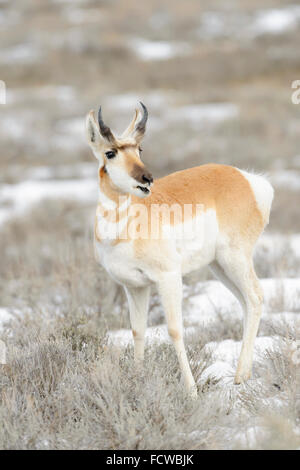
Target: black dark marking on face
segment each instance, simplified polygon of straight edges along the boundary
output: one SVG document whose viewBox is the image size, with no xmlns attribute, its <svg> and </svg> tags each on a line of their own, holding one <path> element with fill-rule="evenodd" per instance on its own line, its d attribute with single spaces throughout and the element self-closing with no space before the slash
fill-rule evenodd
<svg viewBox="0 0 300 470">
<path fill-rule="evenodd" d="M 131 176 L 137 181 L 143 184 L 150 184 L 153 182 L 153 178 L 150 172 L 142 165 L 143 166 L 138 165 L 134 165 L 134 166 L 131 172 Z"/>
</svg>

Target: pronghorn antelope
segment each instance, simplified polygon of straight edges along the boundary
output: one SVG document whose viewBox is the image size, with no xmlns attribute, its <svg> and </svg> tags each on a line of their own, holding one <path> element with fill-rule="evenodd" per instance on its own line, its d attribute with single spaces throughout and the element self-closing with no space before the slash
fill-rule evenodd
<svg viewBox="0 0 300 470">
<path fill-rule="evenodd" d="M 235 378 L 237 385 L 251 377 L 253 349 L 260 319 L 263 298 L 261 288 L 253 267 L 253 251 L 255 243 L 268 222 L 273 196 L 273 189 L 267 180 L 260 176 L 245 172 L 234 167 L 217 164 L 207 164 L 174 173 L 155 181 L 140 159 L 140 144 L 145 132 L 148 113 L 146 108 L 141 102 L 142 112 L 137 110 L 131 123 L 120 137 L 115 136 L 103 120 L 100 106 L 97 124 L 93 110 L 88 115 L 86 121 L 88 143 L 99 162 L 99 197 L 94 228 L 95 255 L 98 262 L 102 264 L 112 278 L 124 287 L 128 299 L 136 362 L 143 360 L 149 296 L 151 283 L 156 283 L 166 315 L 169 334 L 174 344 L 185 383 L 192 396 L 197 395 L 195 382 L 188 361 L 183 340 L 182 311 L 182 276 L 208 266 L 216 277 L 237 297 L 245 313 L 243 340 Z M 160 212 L 153 212 L 153 207 L 170 208 L 174 205 L 178 208 L 193 207 L 181 221 L 174 218 L 166 220 Z M 136 236 L 140 227 L 143 223 L 146 228 L 146 236 Z M 157 233 L 153 234 L 152 225 L 155 213 Z M 191 223 L 196 221 L 196 228 L 190 231 Z M 138 230 L 127 230 L 131 224 Z M 136 217 L 136 206 L 140 215 Z M 186 226 L 188 230 L 177 230 Z"/>
</svg>

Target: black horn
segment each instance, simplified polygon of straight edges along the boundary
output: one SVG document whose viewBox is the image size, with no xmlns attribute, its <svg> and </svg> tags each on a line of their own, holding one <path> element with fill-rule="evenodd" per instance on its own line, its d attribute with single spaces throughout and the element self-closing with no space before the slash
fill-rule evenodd
<svg viewBox="0 0 300 470">
<path fill-rule="evenodd" d="M 141 101 L 140 103 L 142 107 L 143 113 L 142 119 L 138 122 L 138 123 L 135 130 L 139 133 L 144 133 L 146 129 L 146 125 L 148 117 L 148 112 L 146 107 Z"/>
<path fill-rule="evenodd" d="M 99 107 L 98 116 L 98 121 L 101 134 L 105 139 L 112 143 L 115 142 L 115 139 L 109 127 L 105 125 L 104 120 L 103 122 L 102 115 L 101 106 Z"/>
</svg>

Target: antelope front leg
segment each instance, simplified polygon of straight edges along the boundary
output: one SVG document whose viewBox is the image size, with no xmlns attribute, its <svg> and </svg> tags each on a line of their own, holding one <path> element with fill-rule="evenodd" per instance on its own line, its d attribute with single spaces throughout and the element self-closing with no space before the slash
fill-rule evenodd
<svg viewBox="0 0 300 470">
<path fill-rule="evenodd" d="M 130 319 L 132 331 L 134 342 L 134 356 L 135 362 L 139 362 L 143 361 L 144 357 L 144 352 L 145 334 L 147 323 L 148 304 L 149 304 L 150 287 L 136 288 L 131 288 L 126 287 L 125 290 L 127 297 L 129 305 Z"/>
<path fill-rule="evenodd" d="M 180 273 L 174 272 L 169 273 L 165 273 L 161 275 L 157 284 L 162 303 L 166 314 L 169 334 L 173 342 L 178 358 L 184 381 L 189 392 L 193 398 L 197 397 L 196 385 L 190 368 L 184 345 L 183 338 L 182 311 L 182 278 Z"/>
</svg>

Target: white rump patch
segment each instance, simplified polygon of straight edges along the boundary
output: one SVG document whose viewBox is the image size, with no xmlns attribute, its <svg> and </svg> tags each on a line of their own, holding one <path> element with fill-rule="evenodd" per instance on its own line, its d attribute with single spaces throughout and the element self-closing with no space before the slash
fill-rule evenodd
<svg viewBox="0 0 300 470">
<path fill-rule="evenodd" d="M 273 188 L 269 182 L 264 176 L 256 174 L 251 173 L 238 169 L 238 170 L 248 181 L 252 189 L 259 209 L 264 219 L 265 223 L 268 223 L 274 192 Z"/>
</svg>

